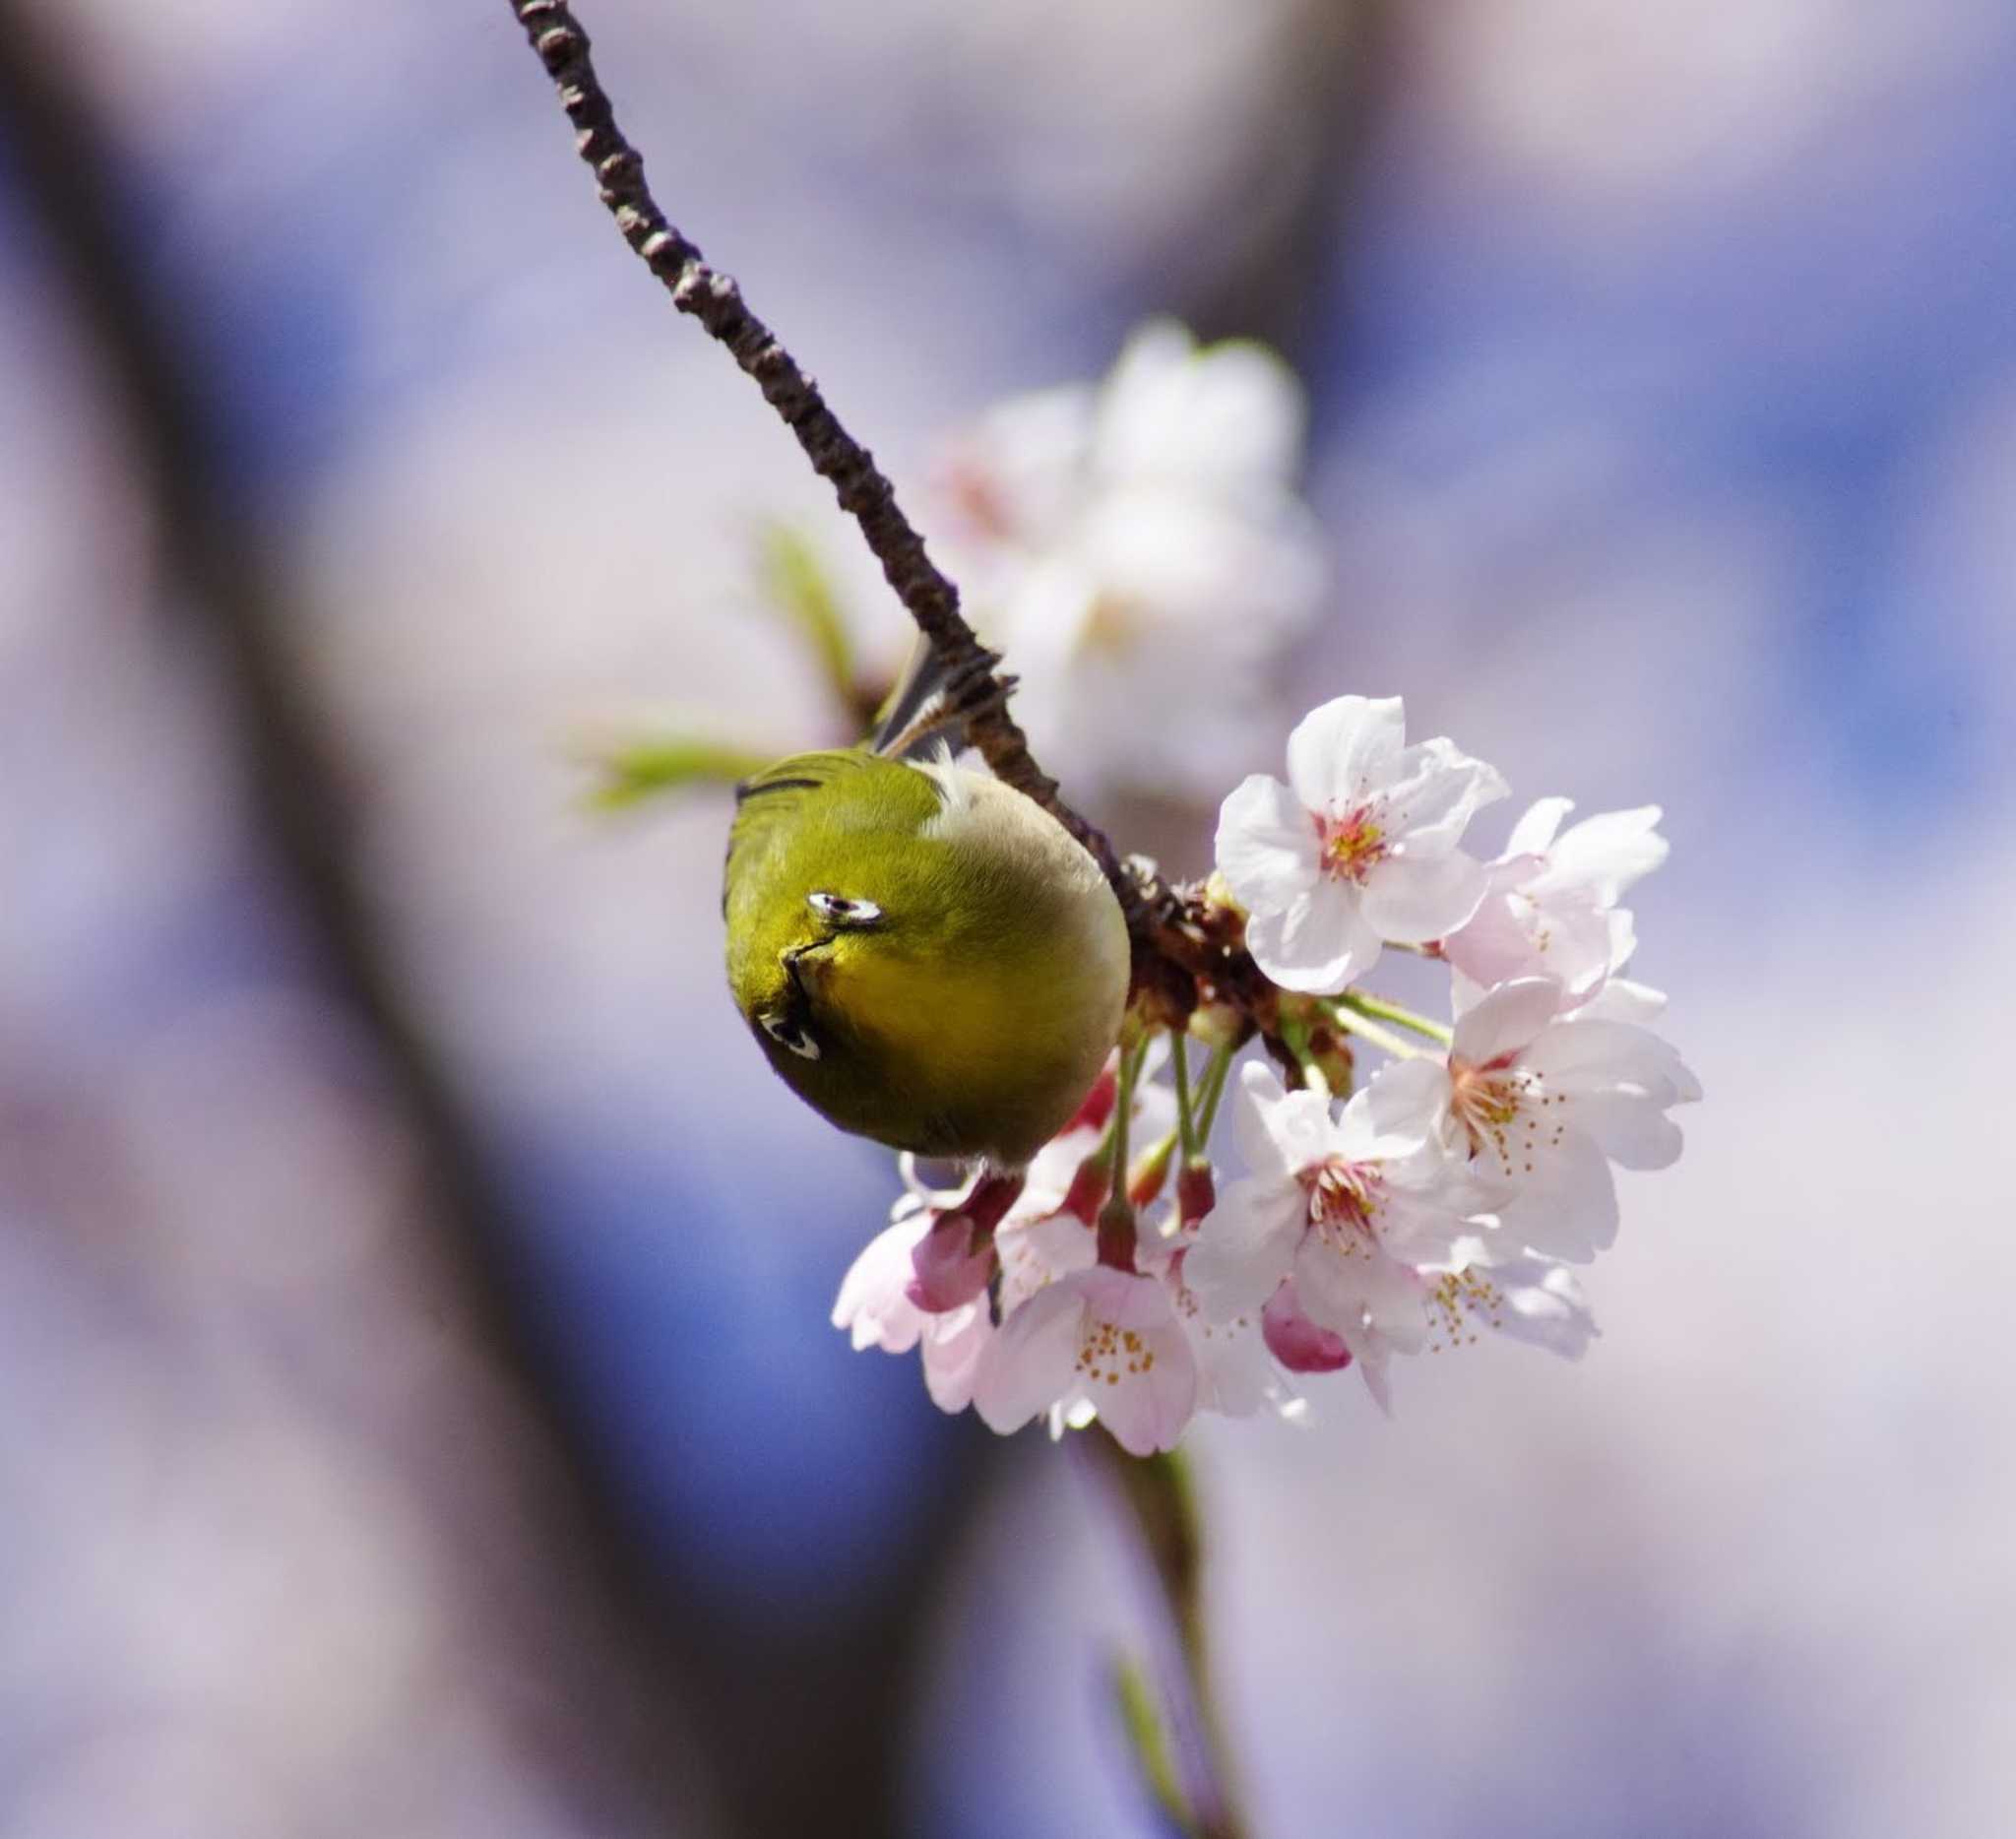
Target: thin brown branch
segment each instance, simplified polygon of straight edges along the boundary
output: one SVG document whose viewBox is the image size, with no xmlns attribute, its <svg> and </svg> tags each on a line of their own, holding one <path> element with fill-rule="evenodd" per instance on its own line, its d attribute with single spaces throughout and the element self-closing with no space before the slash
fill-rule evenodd
<svg viewBox="0 0 2016 1839">
<path fill-rule="evenodd" d="M 670 223 L 651 194 L 640 154 L 623 135 L 592 62 L 590 39 L 566 0 L 511 0 L 513 11 L 556 88 L 576 134 L 578 151 L 597 177 L 600 197 L 627 242 L 670 294 L 675 307 L 697 319 L 754 380 L 795 436 L 814 469 L 833 485 L 841 508 L 856 520 L 885 576 L 945 669 L 953 705 L 966 719 L 968 735 L 997 776 L 1040 804 L 1092 853 L 1119 896 L 1138 943 L 1149 929 L 1147 898 L 1137 876 L 1121 863 L 1108 838 L 1063 801 L 1056 782 L 1040 770 L 1007 706 L 1014 679 L 997 672 L 1000 657 L 984 648 L 961 611 L 957 587 L 935 566 L 869 451 L 851 437 L 829 409 L 815 382 L 745 303 L 735 281 L 706 264 L 699 249 Z"/>
</svg>

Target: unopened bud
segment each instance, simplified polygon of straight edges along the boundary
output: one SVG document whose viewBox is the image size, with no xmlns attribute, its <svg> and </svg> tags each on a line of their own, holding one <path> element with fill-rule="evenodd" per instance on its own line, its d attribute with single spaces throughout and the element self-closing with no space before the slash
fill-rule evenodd
<svg viewBox="0 0 2016 1839">
<path fill-rule="evenodd" d="M 1325 1372 L 1339 1370 L 1350 1364 L 1353 1356 L 1340 1336 L 1307 1318 L 1300 1310 L 1291 1282 L 1281 1285 L 1262 1310 L 1263 1339 L 1269 1352 L 1291 1372 Z"/>
<path fill-rule="evenodd" d="M 1195 1226 L 1212 1212 L 1216 1205 L 1215 1182 L 1212 1167 L 1208 1161 L 1198 1160 L 1186 1164 L 1178 1173 L 1176 1189 L 1179 1226 L 1186 1228 Z"/>
<path fill-rule="evenodd" d="M 1172 1132 L 1134 1162 L 1128 1175 L 1128 1199 L 1135 1208 L 1145 1208 L 1158 1198 L 1166 1185 L 1172 1162 L 1177 1139 Z"/>
<path fill-rule="evenodd" d="M 1095 1225 L 1110 1191 L 1111 1154 L 1102 1146 L 1080 1161 L 1058 1212 L 1076 1217 L 1089 1227 Z"/>
<path fill-rule="evenodd" d="M 1133 1207 L 1123 1197 L 1115 1196 L 1101 1211 L 1097 1222 L 1098 1260 L 1100 1264 L 1131 1275 L 1136 1274 L 1137 1220 Z"/>
<path fill-rule="evenodd" d="M 1243 1031 L 1243 1020 L 1238 1010 L 1228 1003 L 1214 1001 L 1202 1004 L 1191 1013 L 1187 1024 L 1189 1035 L 1214 1050 L 1232 1048 L 1238 1045 Z"/>
<path fill-rule="evenodd" d="M 1117 1071 L 1109 1066 L 1099 1075 L 1060 1135 L 1081 1129 L 1103 1130 L 1115 1108 L 1117 1097 Z"/>
</svg>

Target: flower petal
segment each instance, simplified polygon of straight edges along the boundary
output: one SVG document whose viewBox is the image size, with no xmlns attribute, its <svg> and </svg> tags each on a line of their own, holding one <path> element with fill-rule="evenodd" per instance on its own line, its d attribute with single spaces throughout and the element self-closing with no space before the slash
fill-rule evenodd
<svg viewBox="0 0 2016 1839">
<path fill-rule="evenodd" d="M 1642 983 L 1612 976 L 1591 999 L 1572 1012 L 1576 1019 L 1599 1019 L 1646 1026 L 1659 1017 L 1667 1007 L 1668 998 L 1665 992 Z"/>
<path fill-rule="evenodd" d="M 1403 943 L 1422 943 L 1454 932 L 1476 914 L 1488 886 L 1486 872 L 1480 863 L 1457 851 L 1418 854 L 1406 849 L 1375 863 L 1366 873 L 1359 902 L 1363 918 L 1382 939 Z"/>
<path fill-rule="evenodd" d="M 1574 807 L 1572 799 L 1560 796 L 1550 796 L 1536 800 L 1516 823 L 1506 844 L 1503 859 L 1524 856 L 1544 855 L 1551 844 L 1563 819 Z"/>
<path fill-rule="evenodd" d="M 1253 914 L 1284 911 L 1320 881 L 1319 843 L 1313 818 L 1287 786 L 1264 774 L 1246 778 L 1223 802 L 1215 842 L 1215 862 L 1237 900 Z"/>
<path fill-rule="evenodd" d="M 881 1232 L 860 1253 L 844 1278 L 831 1317 L 833 1326 L 850 1330 L 852 1345 L 856 1352 L 873 1345 L 895 1354 L 905 1353 L 916 1345 L 927 1318 L 906 1295 L 913 1276 L 913 1252 L 929 1224 L 929 1215 L 914 1214 Z"/>
<path fill-rule="evenodd" d="M 1565 994 L 1557 982 L 1544 978 L 1522 978 L 1497 985 L 1462 1015 L 1455 1028 L 1450 1059 L 1478 1066 L 1528 1047 L 1554 1017 Z"/>
<path fill-rule="evenodd" d="M 1419 849 L 1453 848 L 1477 810 L 1507 795 L 1509 789 L 1495 768 L 1459 750 L 1445 737 L 1436 737 L 1404 750 L 1392 782 L 1378 797 L 1381 824 L 1396 836 L 1404 836 Z"/>
<path fill-rule="evenodd" d="M 1313 1091 L 1287 1092 L 1271 1063 L 1259 1059 L 1243 1062 L 1233 1108 L 1234 1138 L 1244 1162 L 1253 1173 L 1292 1177 L 1329 1154 L 1331 1135 L 1329 1101 Z"/>
<path fill-rule="evenodd" d="M 1588 1132 L 1610 1161 L 1630 1170 L 1649 1171 L 1670 1167 L 1678 1157 L 1683 1146 L 1682 1132 L 1652 1099 L 1633 1093 L 1604 1092 L 1574 1100 L 1568 1113 L 1575 1127 Z"/>
<path fill-rule="evenodd" d="M 1074 1280 L 1063 1280 L 1042 1290 L 1008 1315 L 980 1354 L 973 1389 L 973 1405 L 982 1421 L 999 1433 L 1011 1432 L 1046 1411 L 1071 1391 L 1083 1331 L 1085 1303 Z"/>
<path fill-rule="evenodd" d="M 932 1317 L 923 1338 L 921 1362 L 927 1392 L 940 1410 L 956 1415 L 972 1403 L 980 1361 L 995 1332 L 984 1304 L 976 1301 L 951 1313 Z"/>
<path fill-rule="evenodd" d="M 1553 1090 L 1576 1097 L 1629 1086 L 1639 1089 L 1663 1107 L 1699 1098 L 1701 1088 L 1670 1045 L 1647 1029 L 1626 1023 L 1571 1015 L 1554 1023 L 1537 1037 L 1522 1057 Z"/>
<path fill-rule="evenodd" d="M 1599 813 L 1573 826 L 1554 841 L 1548 852 L 1548 866 L 1541 880 L 1542 887 L 1580 886 L 1593 890 L 1604 907 L 1614 906 L 1628 887 L 1663 864 L 1670 852 L 1670 843 L 1656 831 L 1663 811 L 1655 804 L 1629 810 Z"/>
<path fill-rule="evenodd" d="M 1579 1360 L 1599 1331 L 1578 1280 L 1568 1267 L 1544 1258 L 1512 1259 L 1491 1269 L 1488 1274 L 1504 1298 L 1493 1324 L 1501 1334 L 1542 1347 L 1570 1360 Z"/>
<path fill-rule="evenodd" d="M 1322 704 L 1303 718 L 1291 734 L 1288 745 L 1289 780 L 1300 803 L 1310 811 L 1335 816 L 1357 808 L 1394 778 L 1404 746 L 1404 706 L 1402 698 L 1373 699 L 1350 694 Z"/>
<path fill-rule="evenodd" d="M 1370 971 L 1381 950 L 1378 933 L 1363 920 L 1354 893 L 1333 880 L 1321 879 L 1286 910 L 1254 911 L 1246 925 L 1246 945 L 1262 971 L 1283 987 L 1312 993 L 1332 993 Z"/>
<path fill-rule="evenodd" d="M 1298 1185 L 1249 1175 L 1230 1183 L 1201 1227 L 1184 1259 L 1184 1279 L 1204 1311 L 1212 1320 L 1225 1320 L 1246 1309 L 1258 1307 L 1287 1274 L 1307 1223 L 1306 1203 Z"/>
<path fill-rule="evenodd" d="M 1614 1241 L 1619 1212 L 1610 1166 L 1595 1139 L 1570 1125 L 1544 1155 L 1537 1158 L 1533 1173 L 1525 1178 L 1516 1196 L 1498 1212 L 1504 1238 L 1549 1256 L 1585 1263 Z"/>
<path fill-rule="evenodd" d="M 1309 1319 L 1300 1307 L 1292 1279 L 1285 1281 L 1266 1304 L 1262 1314 L 1262 1332 L 1267 1350 L 1291 1372 L 1331 1372 L 1351 1364 L 1352 1355 L 1341 1337 Z"/>
<path fill-rule="evenodd" d="M 1372 1132 L 1372 1142 L 1385 1146 L 1438 1139 L 1451 1098 L 1447 1066 L 1439 1060 L 1422 1057 L 1411 1060 L 1387 1062 L 1353 1101 L 1364 1098 L 1364 1116 Z M 1382 1157 L 1409 1152 L 1382 1146 L 1376 1153 Z"/>
</svg>

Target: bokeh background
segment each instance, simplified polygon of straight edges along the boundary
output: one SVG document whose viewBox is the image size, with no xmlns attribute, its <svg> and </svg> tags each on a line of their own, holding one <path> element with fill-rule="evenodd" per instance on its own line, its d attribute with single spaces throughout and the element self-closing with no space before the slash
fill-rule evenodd
<svg viewBox="0 0 2016 1839">
<path fill-rule="evenodd" d="M 0 1830 L 13 1839 L 901 1834 L 996 1839 L 1154 1831 L 1117 1741 L 1105 1667 L 1144 1627 L 1114 1528 L 1062 1452 L 937 1417 L 911 1362 L 850 1353 L 825 1311 L 893 1191 L 889 1161 L 795 1108 L 741 1036 L 717 970 L 722 799 L 705 792 L 613 821 L 583 810 L 586 741 L 648 721 L 783 750 L 834 732 L 816 675 L 760 601 L 759 533 L 784 518 L 820 550 L 884 666 L 902 626 L 780 426 L 619 245 L 503 0 L 370 9 L 330 0 L 8 0 L 0 48 Z M 1625 1179 L 1625 1233 L 1591 1280 L 1605 1337 L 1579 1367 L 1508 1344 L 1402 1371 L 1391 1424 L 1352 1385 L 1327 1388 L 1313 1427 L 1201 1425 L 1215 1631 L 1259 1834 L 1989 1836 L 2016 1807 L 2016 1233 L 2002 1065 L 2016 853 L 2016 14 L 2001 0 L 1323 5 L 1310 0 L 589 3 L 603 73 L 675 219 L 743 285 L 919 505 L 944 439 L 1005 393 L 1099 374 L 1145 313 L 1276 342 L 1301 374 L 1334 585 L 1243 764 L 1265 768 L 1302 707 L 1345 689 L 1393 694 L 1533 794 L 1667 807 L 1673 861 L 1638 894 L 1640 960 L 1708 1094 L 1674 1172 Z M 1178 873 L 1207 863 L 1209 810 L 1153 794 L 1122 802 Z"/>
</svg>

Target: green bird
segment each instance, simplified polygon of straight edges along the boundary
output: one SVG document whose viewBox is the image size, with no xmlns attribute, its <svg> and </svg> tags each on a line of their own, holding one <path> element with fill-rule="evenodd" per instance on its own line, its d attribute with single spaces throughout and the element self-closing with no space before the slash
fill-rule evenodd
<svg viewBox="0 0 2016 1839">
<path fill-rule="evenodd" d="M 900 694 L 873 746 L 786 757 L 739 786 L 724 879 L 727 973 L 733 999 L 777 1073 L 837 1127 L 905 1150 L 1017 1172 L 1069 1121 L 1116 1042 L 1129 987 L 1129 937 L 1118 902 L 1092 855 L 1039 804 L 1001 782 L 950 762 L 897 757 L 933 729 L 926 692 L 915 683 Z"/>
</svg>

